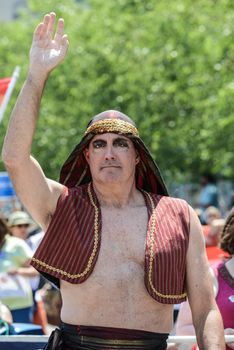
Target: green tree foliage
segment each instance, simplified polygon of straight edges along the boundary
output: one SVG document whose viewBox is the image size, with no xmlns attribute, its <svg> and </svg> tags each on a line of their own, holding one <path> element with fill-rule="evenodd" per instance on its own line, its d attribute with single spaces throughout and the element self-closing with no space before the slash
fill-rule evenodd
<svg viewBox="0 0 234 350">
<path fill-rule="evenodd" d="M 53 10 L 66 21 L 66 28 L 70 41 L 70 48 L 66 60 L 51 74 L 46 87 L 40 112 L 40 118 L 33 146 L 33 154 L 39 161 L 47 176 L 57 179 L 60 167 L 81 136 L 90 117 L 106 109 L 117 109 L 123 111 L 136 121 L 142 136 L 160 167 L 167 181 L 197 179 L 201 171 L 208 171 L 231 178 L 234 174 L 234 111 L 232 102 L 234 97 L 234 2 L 230 0 L 167 0 L 122 0 L 108 1 L 94 0 L 75 2 L 71 0 L 64 2 L 53 0 L 39 2 L 30 0 L 28 10 L 13 22 L 1 25 L 0 51 L 1 77 L 9 75 L 16 64 L 22 67 L 21 76 L 16 88 L 0 131 L 0 139 L 4 135 L 9 114 L 27 71 L 29 48 L 34 27 L 46 12 Z"/>
</svg>

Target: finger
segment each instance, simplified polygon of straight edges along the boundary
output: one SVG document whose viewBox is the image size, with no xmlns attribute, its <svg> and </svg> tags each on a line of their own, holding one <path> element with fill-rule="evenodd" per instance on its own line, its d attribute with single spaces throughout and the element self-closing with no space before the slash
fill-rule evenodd
<svg viewBox="0 0 234 350">
<path fill-rule="evenodd" d="M 41 36 L 42 29 L 44 25 L 44 23 L 39 23 L 34 32 L 33 37 L 34 40 L 39 40 Z"/>
<path fill-rule="evenodd" d="M 44 17 L 43 22 L 44 26 L 42 27 L 41 36 L 42 37 L 46 35 L 47 35 L 47 30 L 50 19 L 50 15 L 46 14 Z"/>
<path fill-rule="evenodd" d="M 63 35 L 61 42 L 61 52 L 64 57 L 68 49 L 69 45 L 69 42 L 68 37 L 65 33 L 65 35 Z"/>
<path fill-rule="evenodd" d="M 50 15 L 49 24 L 48 22 L 47 31 L 47 35 L 50 40 L 52 37 L 55 20 L 56 16 L 57 15 L 53 12 L 51 12 Z"/>
<path fill-rule="evenodd" d="M 54 38 L 55 44 L 59 46 L 61 44 L 64 32 L 64 21 L 61 17 L 58 22 L 57 27 Z"/>
</svg>

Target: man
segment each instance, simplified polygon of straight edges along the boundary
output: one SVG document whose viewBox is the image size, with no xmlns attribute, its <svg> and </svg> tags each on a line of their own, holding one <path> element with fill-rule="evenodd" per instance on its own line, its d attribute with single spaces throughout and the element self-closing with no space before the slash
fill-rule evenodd
<svg viewBox="0 0 234 350">
<path fill-rule="evenodd" d="M 139 136 L 138 131 L 131 119 L 118 111 L 106 111 L 94 117 L 89 124 L 82 140 L 63 166 L 59 183 L 46 178 L 36 160 L 30 156 L 31 145 L 36 124 L 43 88 L 50 72 L 65 56 L 68 46 L 67 36 L 63 34 L 64 22 L 60 18 L 53 41 L 52 35 L 55 13 L 46 15 L 35 31 L 30 56 L 30 63 L 28 75 L 13 111 L 3 150 L 3 158 L 19 197 L 34 218 L 47 232 L 31 263 L 50 280 L 60 287 L 63 303 L 61 314 L 62 332 L 57 332 L 49 343 L 54 349 L 165 349 L 167 337 L 172 325 L 173 304 L 185 300 L 187 295 L 191 305 L 196 332 L 200 349 L 224 349 L 223 326 L 214 300 L 200 226 L 197 218 L 192 209 L 182 200 L 169 198 L 158 169 Z"/>
</svg>

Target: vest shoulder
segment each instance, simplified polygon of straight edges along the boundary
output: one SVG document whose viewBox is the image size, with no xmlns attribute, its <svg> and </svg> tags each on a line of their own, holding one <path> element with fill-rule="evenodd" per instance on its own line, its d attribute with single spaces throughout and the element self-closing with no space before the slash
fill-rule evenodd
<svg viewBox="0 0 234 350">
<path fill-rule="evenodd" d="M 150 194 L 155 201 L 160 202 L 160 201 L 166 204 L 170 205 L 174 205 L 179 204 L 184 206 L 188 206 L 189 205 L 186 200 L 179 198 L 172 197 L 160 195 L 150 193 Z"/>
<path fill-rule="evenodd" d="M 63 210 L 67 205 L 71 206 L 75 205 L 86 205 L 90 202 L 89 199 L 87 185 L 81 185 L 83 186 L 71 187 L 67 188 L 69 187 L 64 186 L 64 190 L 62 194 L 60 196 L 58 200 L 55 212 L 58 212 L 58 210 Z"/>
<path fill-rule="evenodd" d="M 189 210 L 189 206 L 187 202 L 183 199 L 166 196 L 151 194 L 152 197 L 156 207 L 156 210 L 163 210 L 164 213 L 166 213 L 171 216 L 177 216 L 182 214 L 186 219 L 188 222 L 190 217 Z"/>
<path fill-rule="evenodd" d="M 78 197 L 83 198 L 87 198 L 88 196 L 88 190 L 87 185 L 81 185 L 83 186 L 79 186 L 67 188 L 66 189 L 65 193 L 64 198 L 70 198 L 70 197 L 74 198 Z"/>
</svg>

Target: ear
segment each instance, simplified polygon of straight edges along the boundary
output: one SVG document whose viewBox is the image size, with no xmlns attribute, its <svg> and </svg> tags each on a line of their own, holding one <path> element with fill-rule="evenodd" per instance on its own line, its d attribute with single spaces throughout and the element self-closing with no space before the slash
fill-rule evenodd
<svg viewBox="0 0 234 350">
<path fill-rule="evenodd" d="M 83 154 L 88 164 L 89 164 L 89 149 L 87 148 L 85 148 L 83 152 Z"/>
</svg>

